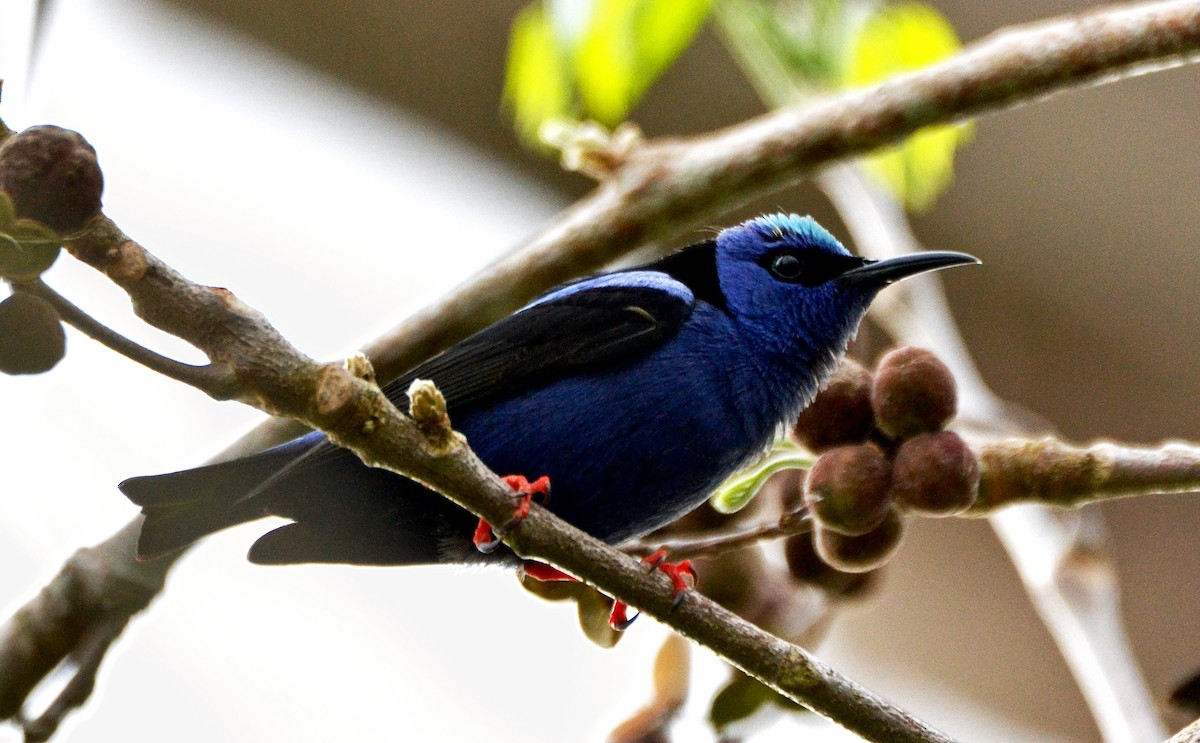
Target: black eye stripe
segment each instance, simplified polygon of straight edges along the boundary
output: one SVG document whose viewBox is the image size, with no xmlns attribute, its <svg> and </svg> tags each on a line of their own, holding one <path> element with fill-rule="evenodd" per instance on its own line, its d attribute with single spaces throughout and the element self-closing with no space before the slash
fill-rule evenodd
<svg viewBox="0 0 1200 743">
<path fill-rule="evenodd" d="M 775 279 L 789 283 L 798 283 L 805 286 L 817 286 L 837 277 L 854 268 L 864 265 L 864 259 L 854 256 L 833 254 L 811 249 L 800 249 L 788 247 L 770 251 L 760 259 L 759 264 L 769 271 Z"/>
</svg>

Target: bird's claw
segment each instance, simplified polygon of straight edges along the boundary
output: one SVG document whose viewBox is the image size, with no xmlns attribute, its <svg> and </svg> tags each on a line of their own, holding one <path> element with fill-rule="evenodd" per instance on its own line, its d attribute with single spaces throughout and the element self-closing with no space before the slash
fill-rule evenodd
<svg viewBox="0 0 1200 743">
<path fill-rule="evenodd" d="M 690 559 L 674 563 L 666 562 L 667 550 L 661 549 L 642 559 L 642 563 L 648 565 L 650 570 L 660 570 L 672 579 L 673 595 L 672 612 L 681 605 L 688 591 L 692 589 L 698 580 L 696 572 Z M 609 624 L 615 631 L 623 631 L 638 617 L 637 613 L 632 617 L 628 616 L 628 605 L 619 600 L 615 600 L 609 619 Z"/>
<path fill-rule="evenodd" d="M 608 621 L 609 626 L 615 631 L 621 632 L 627 629 L 636 620 L 640 613 L 628 616 L 629 607 L 626 603 L 615 599 Z"/>
<path fill-rule="evenodd" d="M 529 515 L 534 495 L 539 494 L 543 495 L 543 504 L 549 501 L 550 487 L 550 479 L 545 475 L 531 483 L 523 475 L 508 475 L 501 479 L 518 494 L 518 500 L 512 516 L 501 529 L 496 530 L 485 520 L 479 519 L 472 541 L 478 551 L 484 554 L 490 554 L 498 548 L 506 535 Z"/>
</svg>

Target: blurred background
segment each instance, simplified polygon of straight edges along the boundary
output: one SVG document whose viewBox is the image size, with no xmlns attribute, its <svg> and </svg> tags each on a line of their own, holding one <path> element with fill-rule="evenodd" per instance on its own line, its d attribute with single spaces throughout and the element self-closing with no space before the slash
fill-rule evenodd
<svg viewBox="0 0 1200 743">
<path fill-rule="evenodd" d="M 344 355 L 516 245 L 592 185 L 521 145 L 501 104 L 509 29 L 524 0 L 363 0 L 334 4 L 313 1 L 8 0 L 0 12 L 1 116 L 14 129 L 48 122 L 77 129 L 95 145 L 106 176 L 105 212 L 163 259 L 196 281 L 226 286 L 263 312 L 300 348 L 320 358 Z M 615 651 L 597 650 L 580 636 L 570 608 L 534 600 L 502 572 L 329 567 L 258 568 L 242 559 L 260 524 L 217 535 L 177 566 L 163 595 L 110 652 L 91 703 L 69 719 L 57 740 L 530 741 L 595 740 L 648 697 L 650 657 L 664 633 L 643 619 Z M 950 276 L 946 289 L 976 360 L 995 392 L 1045 416 L 1071 441 L 1200 439 L 1200 322 L 1197 208 L 1200 203 L 1200 70 L 1192 66 L 1087 90 L 981 120 L 956 159 L 954 184 L 914 225 L 927 247 L 973 252 L 986 267 Z M 971 740 L 1097 740 L 1085 705 L 986 522 L 918 520 L 874 599 L 841 613 L 820 654 L 835 667 L 952 734 Z M 258 413 L 163 380 L 68 330 L 68 357 L 49 375 L 0 378 L 4 478 L 0 488 L 0 595 L 6 617 L 43 585 L 75 548 L 102 540 L 136 514 L 114 486 L 123 477 L 190 467 L 213 455 L 260 419 Z M 1153 693 L 1160 698 L 1200 664 L 1200 568 L 1196 497 L 1175 495 L 1103 505 L 1120 574 L 1129 635 Z M 740 121 L 765 109 L 712 29 L 706 29 L 631 114 L 650 137 L 699 133 Z M 46 282 L 124 333 L 188 361 L 197 353 L 133 320 L 122 294 L 90 270 L 61 257 Z M 966 43 L 1007 25 L 1087 8 L 1090 3 L 934 0 Z M 766 210 L 810 213 L 845 236 L 832 209 L 814 189 L 799 186 L 719 221 L 724 225 Z M 678 740 L 708 740 L 699 718 L 724 670 L 705 658 Z M 795 728 L 777 727 L 760 740 L 795 739 Z M 14 730 L 0 726 L 0 741 L 19 739 Z"/>
</svg>

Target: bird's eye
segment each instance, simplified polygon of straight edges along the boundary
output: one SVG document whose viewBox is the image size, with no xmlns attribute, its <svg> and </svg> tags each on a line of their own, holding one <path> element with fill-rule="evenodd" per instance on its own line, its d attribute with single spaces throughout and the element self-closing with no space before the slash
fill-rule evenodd
<svg viewBox="0 0 1200 743">
<path fill-rule="evenodd" d="M 801 275 L 804 268 L 804 262 L 795 254 L 788 252 L 777 254 L 770 262 L 769 265 L 769 270 L 773 276 L 784 281 L 796 281 Z"/>
</svg>

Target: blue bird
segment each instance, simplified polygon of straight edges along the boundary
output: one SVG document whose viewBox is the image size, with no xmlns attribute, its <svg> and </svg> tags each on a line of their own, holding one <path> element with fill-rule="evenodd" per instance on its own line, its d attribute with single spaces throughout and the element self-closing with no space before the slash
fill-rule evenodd
<svg viewBox="0 0 1200 743">
<path fill-rule="evenodd" d="M 407 410 L 407 389 L 414 378 L 432 379 L 446 397 L 451 420 L 482 460 L 496 472 L 549 477 L 554 487 L 548 510 L 600 539 L 616 544 L 663 526 L 701 504 L 723 480 L 767 449 L 780 426 L 793 420 L 823 386 L 878 291 L 890 283 L 922 272 L 979 261 L 963 253 L 927 252 L 877 262 L 853 256 L 811 218 L 778 214 L 753 219 L 655 262 L 565 284 L 414 369 L 384 389 L 391 401 Z M 119 487 L 145 514 L 138 547 L 140 558 L 151 558 L 175 551 L 216 530 L 272 514 L 291 521 L 259 538 L 249 550 L 249 560 L 261 564 L 328 563 L 395 565 L 517 560 L 506 549 L 484 557 L 471 544 L 476 518 L 443 497 L 393 473 L 369 467 L 316 432 L 250 457 L 176 473 L 127 479 Z"/>
</svg>

